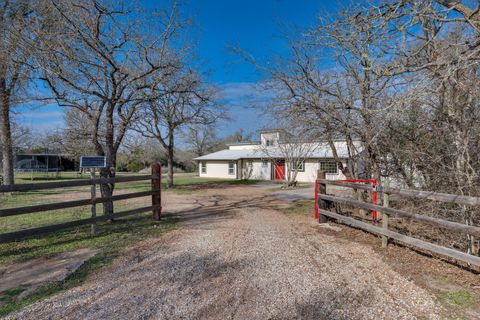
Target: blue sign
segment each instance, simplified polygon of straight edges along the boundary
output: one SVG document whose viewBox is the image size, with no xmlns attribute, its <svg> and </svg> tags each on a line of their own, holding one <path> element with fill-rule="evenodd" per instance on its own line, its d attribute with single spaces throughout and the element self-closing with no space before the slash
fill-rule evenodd
<svg viewBox="0 0 480 320">
<path fill-rule="evenodd" d="M 80 159 L 80 168 L 105 168 L 106 166 L 106 157 L 102 156 L 82 156 Z"/>
</svg>

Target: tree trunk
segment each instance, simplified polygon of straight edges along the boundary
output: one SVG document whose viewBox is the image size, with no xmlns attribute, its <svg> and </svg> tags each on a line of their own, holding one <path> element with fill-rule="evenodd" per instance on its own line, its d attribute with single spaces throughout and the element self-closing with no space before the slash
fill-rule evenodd
<svg viewBox="0 0 480 320">
<path fill-rule="evenodd" d="M 3 173 L 3 180 L 5 185 L 14 185 L 14 165 L 13 146 L 11 130 L 10 115 L 10 107 L 8 94 L 2 93 L 0 104 L 0 137 L 2 157 Z"/>
<path fill-rule="evenodd" d="M 349 166 L 344 166 L 342 160 L 338 155 L 336 147 L 334 142 L 332 139 L 328 139 L 328 143 L 331 149 L 333 157 L 339 169 L 346 178 L 347 179 L 353 179 L 352 175 L 348 167 Z M 350 159 L 348 160 L 352 161 L 352 166 L 354 166 L 353 159 Z M 353 167 L 352 167 L 352 171 L 353 171 Z"/>
<path fill-rule="evenodd" d="M 116 153 L 117 154 L 114 144 L 114 127 L 113 112 L 114 108 L 111 104 L 107 109 L 106 120 L 105 148 L 106 164 L 107 168 L 102 168 L 100 173 L 101 177 L 106 178 L 115 178 Z M 102 184 L 100 188 L 102 197 L 112 197 L 115 186 L 115 183 L 110 183 L 108 184 Z M 103 204 L 104 215 L 108 216 L 113 218 L 114 210 L 114 206 L 112 200 Z"/>
<path fill-rule="evenodd" d="M 115 160 L 107 155 L 107 168 L 102 168 L 99 175 L 103 178 L 115 178 Z M 108 184 L 100 184 L 101 197 L 109 197 L 113 196 L 115 185 L 113 182 Z M 104 215 L 108 216 L 113 218 L 114 212 L 114 206 L 112 201 L 103 203 L 103 209 Z"/>
<path fill-rule="evenodd" d="M 174 149 L 172 144 L 169 144 L 168 148 L 167 149 L 167 167 L 168 171 L 167 180 L 167 188 L 173 188 L 174 186 L 174 174 L 173 170 L 174 162 Z"/>
</svg>

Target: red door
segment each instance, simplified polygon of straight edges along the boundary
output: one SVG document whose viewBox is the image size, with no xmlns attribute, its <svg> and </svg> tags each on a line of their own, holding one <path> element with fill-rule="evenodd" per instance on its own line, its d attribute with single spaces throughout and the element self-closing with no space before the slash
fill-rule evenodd
<svg viewBox="0 0 480 320">
<path fill-rule="evenodd" d="M 275 165 L 275 180 L 284 180 L 285 178 L 285 161 L 283 160 L 278 160 Z"/>
</svg>

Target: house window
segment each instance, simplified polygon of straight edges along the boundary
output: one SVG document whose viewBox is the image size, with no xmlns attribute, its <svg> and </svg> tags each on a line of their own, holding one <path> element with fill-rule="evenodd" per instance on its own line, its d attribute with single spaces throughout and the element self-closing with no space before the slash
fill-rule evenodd
<svg viewBox="0 0 480 320">
<path fill-rule="evenodd" d="M 320 170 L 324 171 L 327 174 L 336 174 L 338 173 L 337 164 L 335 160 L 320 160 Z"/>
<path fill-rule="evenodd" d="M 201 172 L 202 174 L 206 174 L 207 172 L 207 166 L 206 162 L 201 162 Z"/>
<path fill-rule="evenodd" d="M 248 168 L 252 168 L 253 166 L 253 160 L 248 160 L 247 163 Z"/>
<path fill-rule="evenodd" d="M 229 162 L 228 169 L 228 174 L 231 175 L 235 175 L 235 163 L 233 162 Z"/>
<path fill-rule="evenodd" d="M 301 161 L 297 161 L 293 162 L 297 165 L 295 165 L 296 169 L 294 169 L 298 172 L 304 172 L 305 170 L 305 161 L 303 160 L 299 160 Z"/>
<path fill-rule="evenodd" d="M 268 167 L 268 165 L 269 161 L 267 160 L 263 160 L 262 163 L 263 168 L 264 167 Z"/>
</svg>

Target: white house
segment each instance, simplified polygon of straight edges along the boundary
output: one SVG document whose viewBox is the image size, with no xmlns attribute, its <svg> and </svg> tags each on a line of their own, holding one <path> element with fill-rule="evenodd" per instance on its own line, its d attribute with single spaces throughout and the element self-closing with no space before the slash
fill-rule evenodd
<svg viewBox="0 0 480 320">
<path fill-rule="evenodd" d="M 260 132 L 260 141 L 254 142 L 245 142 L 230 144 L 228 149 L 223 150 L 195 158 L 199 165 L 199 176 L 204 177 L 234 179 L 279 180 L 285 180 L 285 176 L 287 171 L 287 165 L 283 155 L 284 151 L 281 138 L 282 130 L 268 130 Z M 326 178 L 334 180 L 339 179 L 345 179 L 344 175 L 338 170 L 337 163 L 334 161 L 331 149 L 327 142 L 323 141 L 308 143 L 314 146 L 309 151 L 307 156 L 301 157 L 306 159 L 298 164 L 297 173 L 297 181 L 302 182 L 314 182 L 316 177 L 317 170 L 321 169 L 326 172 Z M 339 140 L 334 142 L 339 157 L 344 159 L 343 164 L 348 166 L 348 151 L 346 141 Z"/>
</svg>

